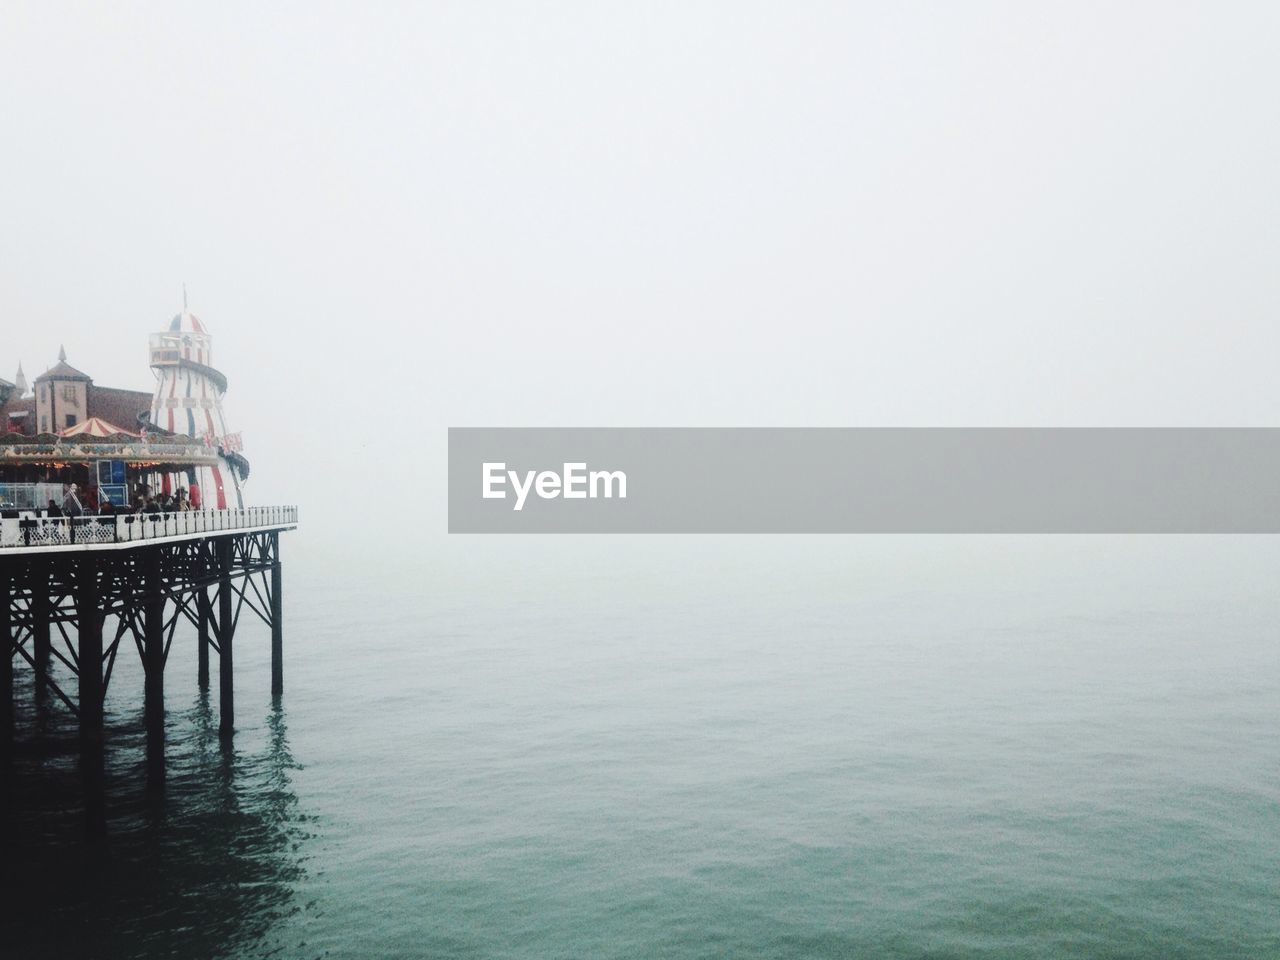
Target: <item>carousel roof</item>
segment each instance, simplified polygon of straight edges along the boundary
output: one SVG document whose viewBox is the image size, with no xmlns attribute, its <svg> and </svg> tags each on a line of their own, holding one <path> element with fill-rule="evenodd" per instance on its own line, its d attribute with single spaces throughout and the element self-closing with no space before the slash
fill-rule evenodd
<svg viewBox="0 0 1280 960">
<path fill-rule="evenodd" d="M 124 429 L 98 417 L 90 417 L 84 421 L 59 432 L 59 437 L 108 437 L 122 434 L 127 436 L 138 437 L 138 433 Z"/>
<path fill-rule="evenodd" d="M 31 437 L 13 433 L 0 434 L 0 468 L 24 464 L 54 464 L 79 463 L 100 460 L 121 460 L 132 464 L 215 465 L 226 461 L 216 450 L 188 437 L 132 434 L 108 424 L 106 429 L 113 431 L 106 436 L 88 432 L 73 436 L 41 434 Z"/>
</svg>

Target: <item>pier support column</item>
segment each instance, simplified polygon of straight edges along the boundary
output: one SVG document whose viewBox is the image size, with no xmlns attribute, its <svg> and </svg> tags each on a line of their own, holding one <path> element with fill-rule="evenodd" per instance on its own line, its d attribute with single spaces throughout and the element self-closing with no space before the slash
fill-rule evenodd
<svg viewBox="0 0 1280 960">
<path fill-rule="evenodd" d="M 200 587 L 196 593 L 197 618 L 198 626 L 197 640 L 198 662 L 198 686 L 200 690 L 207 690 L 209 686 L 209 654 L 210 622 L 212 615 L 210 599 L 207 587 Z"/>
<path fill-rule="evenodd" d="M 46 558 L 36 558 L 31 561 L 29 570 L 31 592 L 30 609 L 32 628 L 32 658 L 34 662 L 34 677 L 37 696 L 43 697 L 47 689 L 48 670 L 51 658 L 51 644 L 50 565 Z"/>
<path fill-rule="evenodd" d="M 85 798 L 86 826 L 91 837 L 105 835 L 105 790 L 103 712 L 103 655 L 101 595 L 98 579 L 98 558 L 87 552 L 80 560 L 76 574 L 76 602 L 78 625 L 78 704 L 80 733 L 81 767 Z"/>
<path fill-rule="evenodd" d="M 274 560 L 271 570 L 271 622 L 272 644 L 272 698 L 283 696 L 283 689 L 282 574 L 279 549 L 279 532 L 271 532 L 272 553 Z"/>
<path fill-rule="evenodd" d="M 6 756 L 11 750 L 14 732 L 13 695 L 13 665 L 14 649 L 11 610 L 12 596 L 12 573 L 8 565 L 0 561 L 0 756 Z"/>
<path fill-rule="evenodd" d="M 161 568 L 161 548 L 154 547 L 147 550 L 142 560 L 144 570 L 143 649 L 145 678 L 144 695 L 144 711 L 147 739 L 147 785 L 150 790 L 163 791 L 165 774 L 164 672 L 165 662 L 164 639 L 164 612 L 165 604 Z"/>
<path fill-rule="evenodd" d="M 222 737 L 230 737 L 234 729 L 233 646 L 234 620 L 231 583 L 232 549 L 232 538 L 222 538 L 216 542 L 219 578 L 219 647 L 220 705 L 219 732 Z"/>
</svg>

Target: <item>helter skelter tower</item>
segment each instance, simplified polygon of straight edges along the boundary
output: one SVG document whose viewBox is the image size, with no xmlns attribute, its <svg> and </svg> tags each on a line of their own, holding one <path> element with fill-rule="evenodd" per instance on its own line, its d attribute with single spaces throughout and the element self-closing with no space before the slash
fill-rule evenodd
<svg viewBox="0 0 1280 960">
<path fill-rule="evenodd" d="M 228 432 L 221 401 L 227 387 L 226 376 L 212 365 L 211 337 L 202 322 L 187 310 L 185 291 L 183 311 L 172 319 L 167 330 L 150 336 L 150 364 L 158 379 L 150 413 L 151 423 L 163 431 L 192 438 L 217 451 L 216 462 L 206 467 L 193 467 L 188 470 L 188 481 L 193 492 L 202 491 L 205 498 L 212 492 L 215 503 L 203 505 L 224 509 L 228 506 L 223 477 L 229 474 L 235 487 L 237 505 L 242 506 L 239 483 L 248 474 L 247 463 L 240 454 L 240 436 Z"/>
</svg>

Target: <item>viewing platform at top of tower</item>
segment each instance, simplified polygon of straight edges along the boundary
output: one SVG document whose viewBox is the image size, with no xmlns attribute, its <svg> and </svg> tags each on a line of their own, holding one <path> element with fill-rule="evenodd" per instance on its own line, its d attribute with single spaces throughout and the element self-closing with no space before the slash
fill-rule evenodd
<svg viewBox="0 0 1280 960">
<path fill-rule="evenodd" d="M 206 377 L 214 383 L 220 393 L 225 393 L 227 386 L 226 376 L 212 365 L 211 338 L 203 323 L 194 315 L 184 309 L 182 313 L 174 316 L 167 329 L 150 335 L 150 365 L 154 370 L 169 367 L 183 367 Z"/>
</svg>

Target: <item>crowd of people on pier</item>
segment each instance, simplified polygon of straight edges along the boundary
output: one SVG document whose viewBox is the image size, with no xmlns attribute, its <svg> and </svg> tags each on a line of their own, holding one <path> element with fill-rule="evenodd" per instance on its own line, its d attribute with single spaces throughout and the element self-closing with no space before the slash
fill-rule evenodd
<svg viewBox="0 0 1280 960">
<path fill-rule="evenodd" d="M 82 496 L 76 483 L 71 483 L 66 485 L 61 505 L 54 499 L 49 500 L 44 515 L 49 518 L 92 516 L 112 516 L 128 514 L 148 514 L 152 515 L 189 512 L 200 509 L 198 489 L 189 494 L 185 488 L 178 488 L 174 493 L 162 492 L 154 494 L 150 486 L 145 484 L 139 484 L 132 504 L 128 507 L 119 506 L 106 496 L 97 496 L 94 490 L 88 491 L 88 496 Z"/>
</svg>

